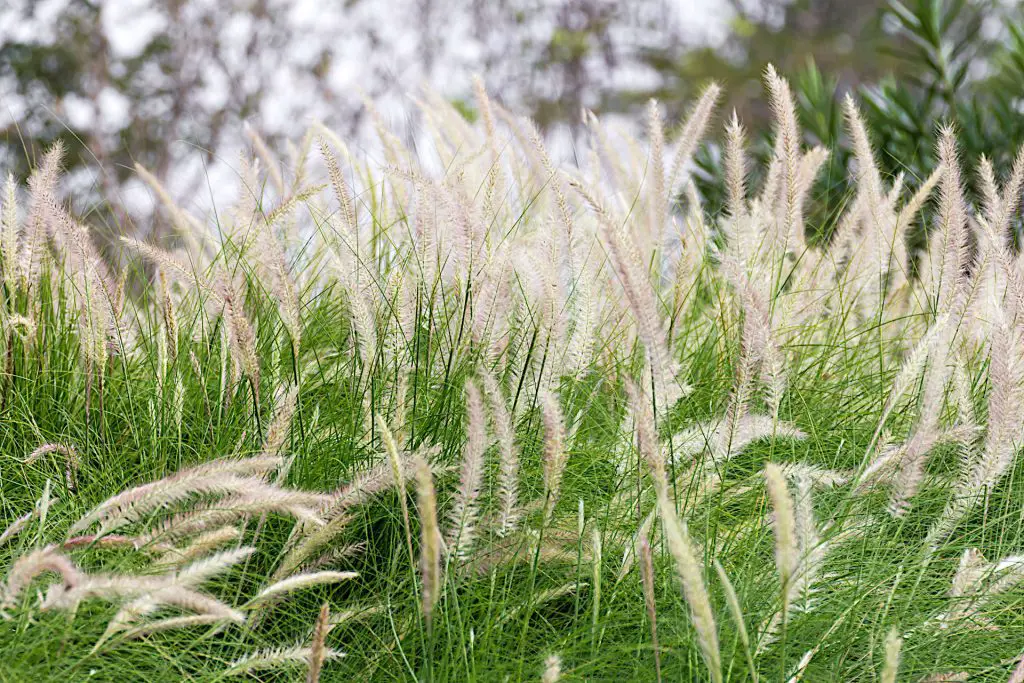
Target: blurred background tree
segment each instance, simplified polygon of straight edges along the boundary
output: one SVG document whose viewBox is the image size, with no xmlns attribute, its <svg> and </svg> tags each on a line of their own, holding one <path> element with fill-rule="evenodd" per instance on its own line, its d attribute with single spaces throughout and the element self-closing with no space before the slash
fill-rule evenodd
<svg viewBox="0 0 1024 683">
<path fill-rule="evenodd" d="M 765 63 L 772 63 L 791 79 L 807 144 L 824 144 L 834 151 L 817 184 L 814 225 L 827 237 L 840 210 L 848 198 L 851 156 L 845 135 L 841 97 L 852 91 L 867 121 L 883 172 L 894 178 L 899 172 L 919 182 L 933 169 L 935 130 L 945 121 L 958 126 L 963 156 L 973 164 L 982 154 L 992 159 L 997 169 L 1006 170 L 1024 139 L 1024 26 L 1021 5 L 990 0 L 869 0 L 854 3 L 841 0 L 806 0 L 776 5 L 774 11 L 753 14 L 738 12 L 729 44 L 716 51 L 703 50 L 677 63 L 681 82 L 693 82 L 709 76 L 724 84 L 730 105 L 760 138 L 754 148 L 762 163 L 769 154 L 769 111 L 760 91 L 760 73 Z M 713 211 L 721 205 L 718 149 L 708 144 L 699 157 L 701 188 Z"/>
<path fill-rule="evenodd" d="M 153 201 L 134 175 L 135 161 L 150 169 L 178 199 L 204 208 L 225 197 L 224 187 L 234 187 L 233 167 L 246 144 L 242 123 L 249 123 L 285 157 L 288 139 L 298 138 L 312 121 L 321 120 L 358 146 L 368 140 L 364 96 L 394 126 L 405 127 L 413 144 L 414 94 L 426 83 L 453 100 L 470 100 L 472 73 L 484 73 L 490 90 L 518 110 L 532 112 L 545 129 L 578 120 L 580 106 L 599 107 L 598 92 L 615 87 L 622 71 L 638 67 L 640 51 L 677 40 L 673 10 L 657 1 L 641 0 L 638 12 L 612 0 L 471 0 L 456 4 L 441 0 L 348 0 L 331 4 L 316 0 L 6 0 L 0 3 L 0 165 L 24 179 L 44 148 L 61 138 L 70 151 L 66 161 L 76 197 L 88 197 L 88 205 L 75 208 L 108 223 L 109 233 L 121 231 L 126 217 L 144 218 Z M 144 219 L 136 228 L 145 233 L 150 227 Z"/>
<path fill-rule="evenodd" d="M 132 216 L 140 233 L 161 227 L 147 218 L 153 202 L 133 173 L 136 160 L 151 170 L 182 200 L 200 208 L 221 201 L 234 182 L 233 165 L 246 144 L 242 122 L 248 122 L 287 158 L 287 139 L 297 137 L 311 121 L 320 119 L 360 145 L 366 130 L 364 92 L 392 125 L 405 123 L 410 142 L 415 144 L 412 93 L 425 82 L 469 112 L 471 74 L 484 73 L 490 92 L 514 109 L 529 112 L 565 154 L 570 154 L 582 107 L 632 122 L 650 97 L 659 98 L 670 122 L 680 119 L 699 89 L 712 78 L 724 86 L 723 113 L 735 108 L 755 137 L 754 154 L 766 155 L 769 117 L 760 78 L 769 62 L 792 80 L 809 144 L 826 144 L 836 150 L 819 184 L 815 211 L 824 230 L 847 195 L 847 165 L 840 95 L 854 90 L 869 121 L 884 170 L 921 178 L 931 169 L 935 126 L 946 119 L 957 123 L 968 159 L 985 153 L 1002 169 L 1024 139 L 1024 27 L 1019 3 L 992 0 L 703 0 L 698 2 L 587 0 L 347 0 L 334 5 L 313 0 L 8 0 L 0 9 L 0 165 L 24 178 L 42 149 L 61 137 L 70 150 L 67 162 L 76 196 L 90 198 L 78 211 L 90 212 L 114 234 Z M 712 210 L 718 207 L 718 149 L 712 141 L 698 157 L 701 188 Z"/>
</svg>

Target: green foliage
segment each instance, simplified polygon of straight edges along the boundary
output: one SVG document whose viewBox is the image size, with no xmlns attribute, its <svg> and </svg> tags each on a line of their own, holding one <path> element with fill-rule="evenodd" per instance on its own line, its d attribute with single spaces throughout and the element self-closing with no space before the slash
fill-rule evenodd
<svg viewBox="0 0 1024 683">
<path fill-rule="evenodd" d="M 881 171 L 891 179 L 901 173 L 920 182 L 934 169 L 936 129 L 947 122 L 955 124 L 965 159 L 990 158 L 999 174 L 1005 176 L 1018 149 L 1024 144 L 1024 119 L 1019 112 L 1024 95 L 1024 10 L 1012 7 L 1005 16 L 998 14 L 988 2 L 974 3 L 964 0 L 892 0 L 879 11 L 878 21 L 885 36 L 880 51 L 891 59 L 891 71 L 877 80 L 859 83 L 852 91 L 861 106 L 875 146 Z M 833 155 L 816 185 L 811 222 L 827 235 L 836 217 L 850 199 L 848 167 L 852 159 L 840 104 L 845 88 L 837 75 L 824 74 L 812 57 L 794 74 L 793 85 L 806 144 L 830 146 Z M 698 157 L 702 190 L 713 210 L 722 203 L 720 154 L 705 148 Z M 755 123 L 754 155 L 762 165 L 770 154 L 770 130 Z M 981 32 L 987 18 L 1007 35 L 1002 42 L 984 39 Z"/>
</svg>

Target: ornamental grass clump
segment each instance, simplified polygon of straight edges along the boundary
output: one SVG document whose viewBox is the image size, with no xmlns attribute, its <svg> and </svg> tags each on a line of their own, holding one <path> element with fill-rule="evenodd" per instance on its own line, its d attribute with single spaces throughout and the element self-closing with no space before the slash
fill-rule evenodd
<svg viewBox="0 0 1024 683">
<path fill-rule="evenodd" d="M 1014 231 L 1021 220 L 1024 152 L 1005 170 L 963 153 L 953 123 L 934 130 L 935 171 L 889 178 L 879 169 L 888 132 L 870 129 L 855 97 L 839 104 L 850 142 L 849 197 L 828 230 L 814 219 L 829 149 L 805 145 L 794 92 L 782 74 L 769 66 L 764 81 L 774 121 L 762 169 L 738 114 L 718 112 L 721 89 L 707 85 L 683 122 L 673 122 L 651 101 L 637 137 L 585 110 L 574 163 L 562 163 L 533 123 L 506 110 L 477 83 L 472 104 L 456 106 L 430 91 L 416 98 L 424 130 L 411 149 L 367 102 L 379 145 L 365 156 L 319 124 L 291 146 L 287 163 L 252 129 L 234 203 L 201 217 L 178 204 L 154 173 L 135 169 L 172 229 L 162 242 L 126 234 L 102 243 L 87 219 L 74 216 L 62 187 L 60 143 L 43 155 L 24 188 L 9 178 L 0 206 L 0 458 L 3 528 L 0 534 L 0 662 L 21 680 L 216 680 L 233 675 L 279 680 L 738 680 L 1018 680 L 1024 579 L 1020 445 L 1024 432 L 1024 266 Z M 701 145 L 722 157 L 723 178 L 697 177 Z M 699 188 L 721 182 L 725 208 L 713 215 Z"/>
</svg>

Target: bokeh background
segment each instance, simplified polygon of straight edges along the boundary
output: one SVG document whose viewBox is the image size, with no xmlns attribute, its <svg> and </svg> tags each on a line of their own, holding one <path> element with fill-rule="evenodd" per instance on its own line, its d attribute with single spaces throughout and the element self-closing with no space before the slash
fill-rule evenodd
<svg viewBox="0 0 1024 683">
<path fill-rule="evenodd" d="M 0 167 L 24 178 L 43 149 L 60 137 L 69 146 L 67 190 L 100 232 L 161 233 L 152 197 L 134 175 L 133 163 L 145 165 L 191 210 L 208 210 L 235 188 L 237 160 L 247 147 L 246 124 L 264 136 L 282 157 L 312 122 L 322 121 L 367 156 L 375 153 L 364 101 L 368 97 L 392 127 L 417 145 L 415 96 L 425 87 L 435 89 L 473 118 L 472 75 L 480 73 L 493 96 L 514 111 L 531 114 L 560 156 L 571 158 L 580 143 L 579 119 L 582 107 L 640 128 L 647 99 L 658 97 L 669 122 L 677 121 L 703 85 L 713 78 L 725 87 L 724 112 L 734 107 L 755 135 L 768 132 L 768 112 L 759 77 L 769 61 L 794 82 L 808 141 L 839 147 L 820 193 L 840 198 L 847 156 L 842 153 L 841 94 L 854 90 L 865 104 L 887 171 L 923 173 L 930 163 L 932 131 L 939 120 L 956 119 L 971 152 L 990 154 L 1000 166 L 1022 138 L 1021 113 L 1024 108 L 1024 35 L 1020 3 L 1001 0 L 383 0 L 1 0 L 0 5 Z M 704 191 L 713 207 L 717 149 L 713 141 L 700 155 Z M 823 204 L 824 217 L 837 200 Z"/>
</svg>

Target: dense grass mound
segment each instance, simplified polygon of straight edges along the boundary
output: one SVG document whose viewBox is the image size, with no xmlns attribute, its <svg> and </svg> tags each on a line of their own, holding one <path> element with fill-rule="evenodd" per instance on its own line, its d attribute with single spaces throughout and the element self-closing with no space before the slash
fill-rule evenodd
<svg viewBox="0 0 1024 683">
<path fill-rule="evenodd" d="M 735 117 L 725 127 L 726 211 L 706 216 L 690 175 L 692 155 L 711 122 L 718 89 L 708 88 L 670 145 L 653 102 L 643 145 L 586 116 L 593 143 L 577 168 L 555 166 L 535 129 L 478 93 L 479 126 L 431 94 L 421 104 L 435 159 L 423 164 L 380 124 L 382 163 L 360 163 L 328 130 L 314 130 L 296 144 L 286 169 L 257 138 L 234 206 L 205 222 L 174 205 L 141 167 L 175 233 L 171 244 L 122 243 L 133 266 L 115 273 L 58 198 L 61 149 L 51 150 L 23 192 L 11 182 L 4 201 L 0 463 L 5 530 L 0 538 L 0 669 L 7 680 L 354 680 L 907 680 L 1022 681 L 1024 497 L 1016 451 L 1024 426 L 1024 268 L 1010 240 L 1024 180 L 1024 156 L 1001 186 L 986 160 L 977 160 L 981 207 L 968 206 L 954 130 L 938 131 L 939 170 L 918 182 L 880 177 L 855 103 L 846 103 L 857 191 L 831 235 L 805 223 L 804 211 L 827 149 L 802 149 L 789 86 L 770 67 L 765 78 L 776 118 L 774 155 L 755 194 L 747 189 L 743 131 Z M 916 254 L 907 237 L 925 230 L 928 248 Z"/>
</svg>

